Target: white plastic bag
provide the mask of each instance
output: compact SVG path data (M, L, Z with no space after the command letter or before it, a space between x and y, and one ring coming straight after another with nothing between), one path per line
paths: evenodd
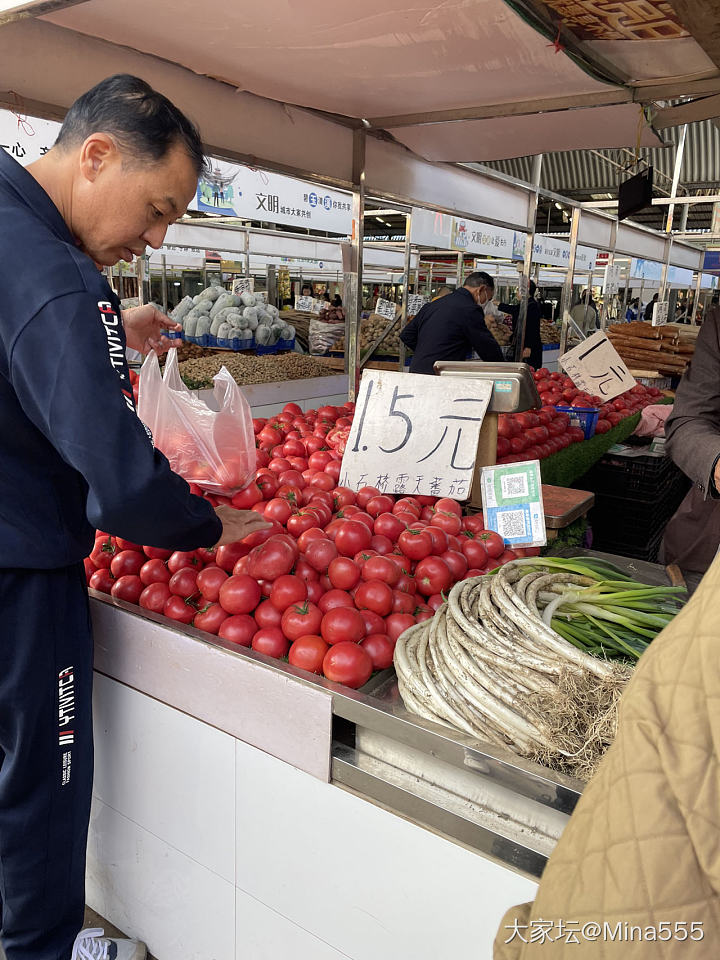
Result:
M173 470L187 480L216 495L231 496L250 483L256 468L256 452L251 410L241 390L224 366L214 378L214 410L187 388L180 376L176 352L172 349L168 355L163 376L155 353L151 352L143 363L139 381L138 416L153 434L155 445L168 459Z

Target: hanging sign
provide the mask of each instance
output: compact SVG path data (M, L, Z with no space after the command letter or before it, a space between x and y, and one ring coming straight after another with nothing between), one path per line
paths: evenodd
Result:
M499 534L508 546L542 547L547 543L539 461L534 460L515 464L484 467L481 475L482 495L485 527Z
M254 293L254 277L238 277L233 282L232 293L237 296L239 296L243 293Z
M237 217L244 219L303 227L348 236L352 229L352 198L351 194L312 184L301 180L240 165L208 158L209 171L199 180L196 197L190 207L204 212Z
M621 265L613 265L606 266L605 271L603 285L603 293L608 296L613 296L619 292L622 276L622 269Z
M363 374L353 423L341 466L341 485L357 490L366 485L375 486L382 492L400 495L426 495L463 500L468 497L474 471L480 429L492 394L493 382L449 377L419 377L409 374L367 369ZM433 411L433 418L428 418L428 409Z
M375 309L376 314L389 321L395 319L396 313L396 308L394 303L385 299L378 298Z
M408 318L413 317L417 314L424 305L428 303L428 298L420 294L413 294L408 296L407 305L407 314Z
M659 301L654 304L652 318L652 326L654 327L666 325L668 321L669 309L669 303L666 301Z
M604 402L611 400L637 384L603 330L598 331L558 359L560 364L577 388L594 397L601 397Z

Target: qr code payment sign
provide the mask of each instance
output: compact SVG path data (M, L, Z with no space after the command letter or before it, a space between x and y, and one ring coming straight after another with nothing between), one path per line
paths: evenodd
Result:
M497 532L506 540L512 540L518 538L529 538L531 535L531 530L529 525L530 517L529 513L521 509L519 510L506 510L498 513L498 524L499 528Z
M485 522L486 528L497 532L509 546L543 546L547 543L542 495L542 485L539 462L535 460L506 465L485 466L482 471L481 484Z
M524 473L519 475L503 476L501 480L502 497L510 499L511 498L529 496L529 488L527 476Z

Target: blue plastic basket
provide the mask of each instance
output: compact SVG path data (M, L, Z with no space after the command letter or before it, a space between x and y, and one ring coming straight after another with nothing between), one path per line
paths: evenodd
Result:
M183 330L179 331L163 331L164 335L170 339L184 339Z
M599 414L598 408L582 408L566 406L556 406L556 410L567 413L570 419L570 426L579 427L584 431L585 439L588 440L594 436Z
M232 349L238 351L249 350L254 347L254 337L247 339L234 338L230 341L232 345Z
M283 351L287 351L294 350L295 344L295 337L291 340L286 340L280 339L273 345L256 345L256 351L257 355L274 354Z

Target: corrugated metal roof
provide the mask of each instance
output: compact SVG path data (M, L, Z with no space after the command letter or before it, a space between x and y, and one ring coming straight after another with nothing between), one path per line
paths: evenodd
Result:
M626 177L621 168L603 160L602 156L624 166L633 160L632 152L617 150L575 151L546 154L543 161L542 186L560 194L593 193L615 192L620 181ZM689 127L681 176L681 184L691 189L698 187L716 187L720 179L720 132L712 121L703 121ZM672 128L662 132L667 144L665 148L641 148L640 155L656 169L655 185L669 192L675 162L675 146L679 139L680 128ZM492 162L486 165L525 181L531 179L532 157Z

